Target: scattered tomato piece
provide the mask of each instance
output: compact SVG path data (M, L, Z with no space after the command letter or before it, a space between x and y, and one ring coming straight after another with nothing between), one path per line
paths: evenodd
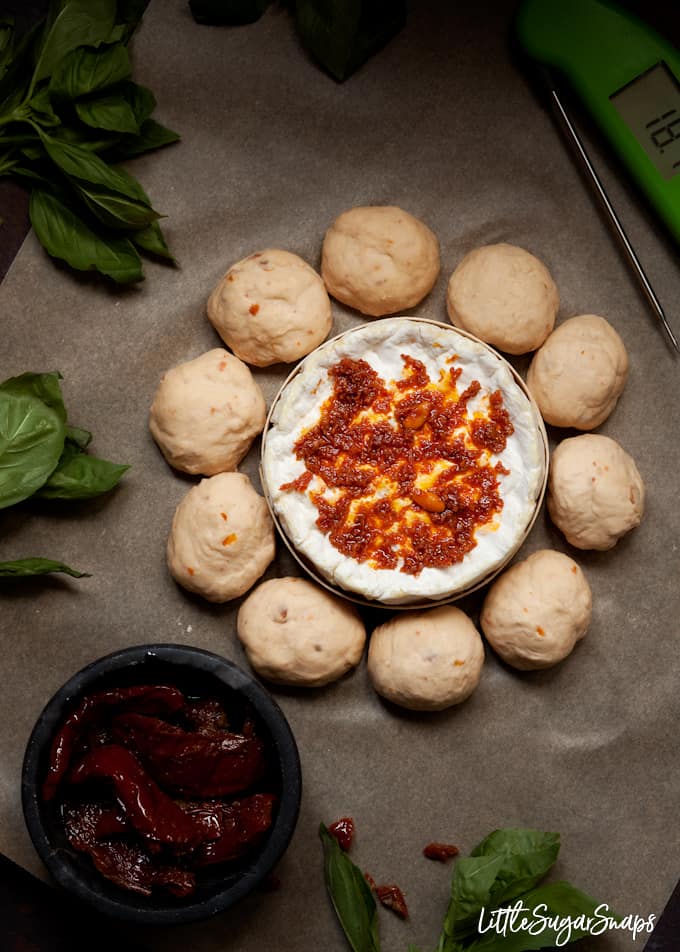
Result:
M237 535L235 533L231 533L222 540L222 545L227 546L234 543L237 539Z
M249 313L254 316L259 312L260 308L261 307L257 304L255 303L251 305L249 309Z
M353 818L349 817L344 817L333 823L329 828L329 832L336 840L343 851L347 852L351 845L355 830Z
M408 918L408 910L403 892L397 885L393 884L375 886L374 890L377 897L381 904L392 911L402 919Z
M428 859L440 862L445 862L451 858L459 855L459 849L455 845L436 842L432 842L423 848L423 855Z

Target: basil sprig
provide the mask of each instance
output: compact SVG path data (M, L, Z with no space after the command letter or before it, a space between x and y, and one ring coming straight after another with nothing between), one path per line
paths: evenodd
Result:
M560 849L560 834L527 829L501 829L491 833L466 857L457 859L452 876L451 897L436 952L525 952L562 946L590 934L587 929L579 926L576 920L592 918L600 903L565 881L538 885L555 863ZM324 849L326 884L333 906L353 952L380 952L375 900L362 874L322 823L320 833ZM540 932L486 929L483 934L478 931L482 911L487 924L494 912L521 902L524 918L531 920L533 912L540 913ZM558 923L567 916L573 925L568 935ZM607 916L617 922L619 918L610 911ZM419 952L411 944L407 952Z
M319 829L319 834L323 845L325 877L328 893L338 918L353 952L379 952L380 946L378 932L377 907L372 892L362 873L341 848L322 822Z
M93 498L111 490L129 467L100 459L85 452L92 438L89 431L68 424L58 373L26 373L0 383L0 510L32 498L55 500L79 500ZM42 558L29 558L0 563L0 578L14 578L60 572L76 577L85 575L59 562Z
M180 136L150 118L157 102L150 90L133 82L127 44L144 11L146 0L52 0L46 20L20 39L15 36L12 18L0 18L0 174L15 177L31 187L30 216L36 235L48 253L78 270L94 270L120 284L143 279L140 251L173 261L157 220L162 217L135 178L114 163L177 141Z

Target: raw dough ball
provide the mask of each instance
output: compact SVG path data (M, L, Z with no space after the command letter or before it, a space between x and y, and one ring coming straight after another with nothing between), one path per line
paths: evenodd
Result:
M223 349L217 348L197 358L174 367L163 375L150 411L149 426L153 437L170 465L187 473L210 475L235 469L248 450L255 436L263 430L266 414L266 406L262 392L244 363Z
M604 318L594 315L580 315L567 320L552 333L534 356L528 372L527 384L546 422L556 426L589 430L598 426L610 415L625 385L628 369L628 356L623 342L615 330Z
M315 687L337 680L358 664L362 655L366 637L365 628L356 611L351 605L301 577L270 579L259 585L241 606L237 621L237 631L252 667L263 677L279 683Z
M592 606L591 590L579 566L568 556L553 550L541 550L511 567L494 582L486 597L480 617L481 627L492 648L509 664L521 671L549 667L561 661L571 653L577 641L585 635L591 620Z
M482 639L470 619L460 610L449 605L433 609L401 614L375 629L371 637L368 656L368 671L376 691L392 702L414 710L440 710L463 701L471 694L479 682L484 659Z
M330 294L343 303L371 316L382 316L415 306L427 295L435 283L440 269L439 246L435 235L423 222L398 207L390 206L356 207L341 214L326 232L322 252L322 276Z
M330 300L320 276L301 258L285 250L267 249L242 260L232 266L210 296L207 307L209 319L224 341L238 357L250 364L261 367L280 362L293 362L308 354L323 341L331 329L332 321Z
M548 270L542 262L524 249L505 243L482 246L470 252L457 267L450 278L447 295L447 311L452 323L505 352L512 354L522 354L536 349L541 345L553 328L559 305L558 290Z
M578 548L604 550L612 548L622 536L640 523L644 509L644 485L634 461L615 440L602 435L585 434L562 441L553 453L550 468L547 503L550 516L570 544Z
M224 473L203 480L189 491L176 509L167 546L168 565L173 578L186 589L199 594L213 602L224 602L244 594L264 572L275 556L274 527L265 500L256 492L247 476L240 473Z

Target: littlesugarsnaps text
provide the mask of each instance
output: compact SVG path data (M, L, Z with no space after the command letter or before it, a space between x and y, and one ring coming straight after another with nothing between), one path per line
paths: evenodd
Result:
M622 917L615 914L606 903L600 904L591 915L558 915L549 911L548 907L544 902L532 908L524 906L521 898L513 905L493 910L488 912L484 907L480 910L478 928L480 934L494 932L501 937L523 932L533 936L539 936L548 930L554 932L554 942L557 947L562 947L574 939L586 935L597 936L611 930L628 931L633 941L640 935L653 932L656 915L642 916L633 913Z

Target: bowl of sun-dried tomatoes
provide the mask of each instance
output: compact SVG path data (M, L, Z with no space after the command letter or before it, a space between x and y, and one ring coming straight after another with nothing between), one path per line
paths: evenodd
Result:
M300 762L294 736L278 705L258 682L232 663L214 654L188 646L159 644L129 648L93 662L68 681L46 705L29 739L23 766L22 797L25 820L36 850L58 884L109 916L151 924L181 923L208 917L225 910L259 886L265 886L291 838L298 818L301 792Z

